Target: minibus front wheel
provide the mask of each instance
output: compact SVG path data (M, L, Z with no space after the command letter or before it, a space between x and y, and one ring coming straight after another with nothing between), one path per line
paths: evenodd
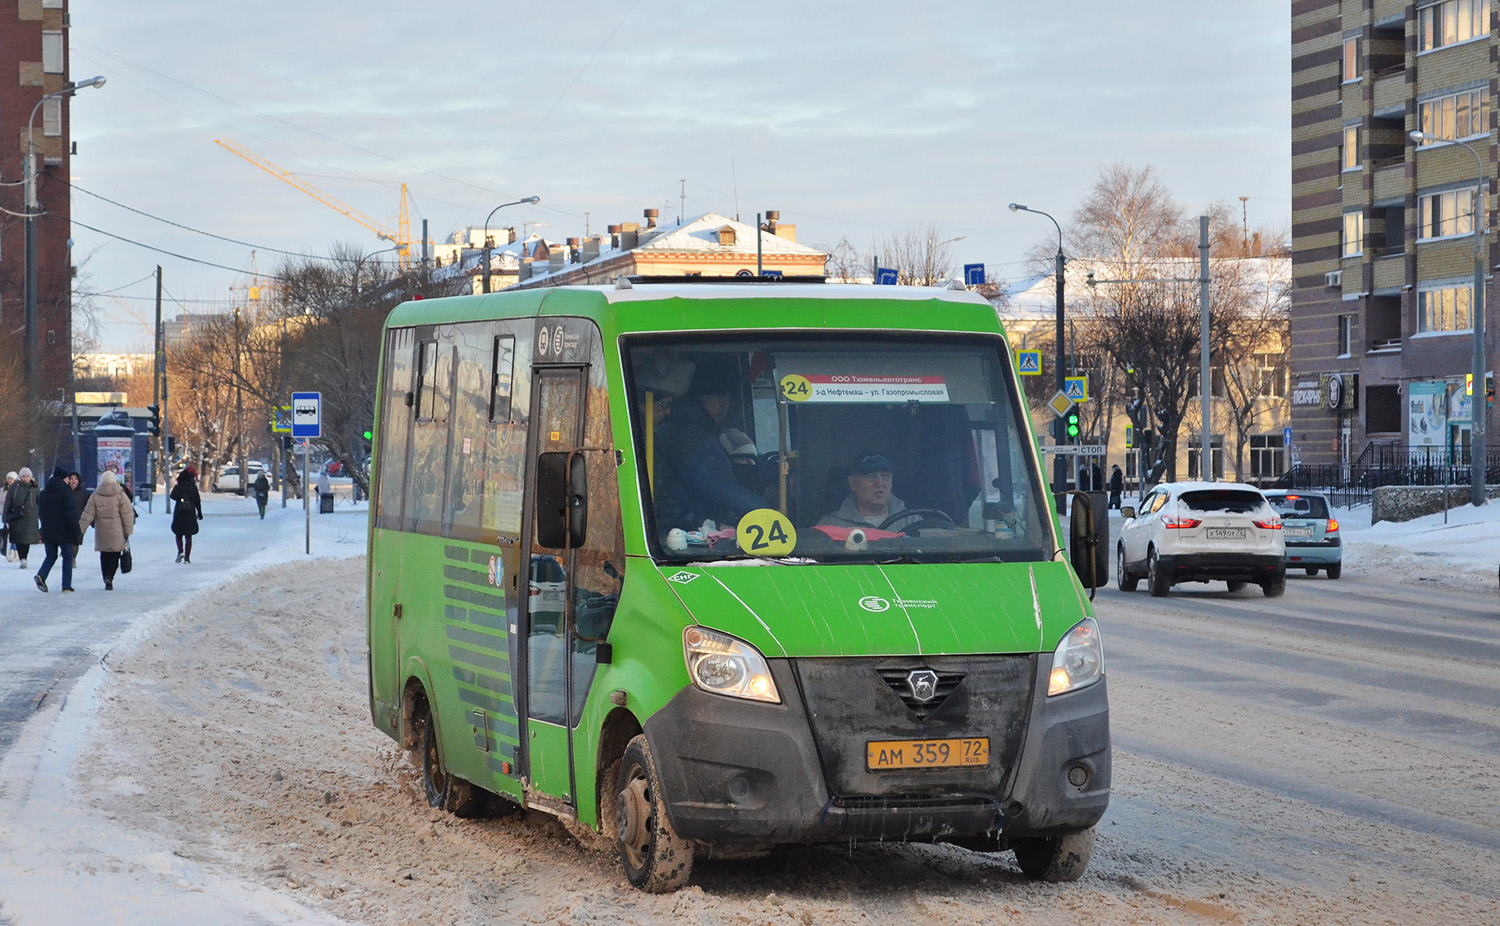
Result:
M1024 837L1011 840L1017 862L1023 873L1033 880L1052 882L1069 882L1078 880L1085 872L1090 861L1094 840L1094 829L1090 828L1081 832L1053 837Z
M625 873L631 885L651 893L669 893L685 885L690 878L694 857L693 844L677 835L667 816L659 779L646 737L642 734L631 739L624 751L617 778L616 836Z

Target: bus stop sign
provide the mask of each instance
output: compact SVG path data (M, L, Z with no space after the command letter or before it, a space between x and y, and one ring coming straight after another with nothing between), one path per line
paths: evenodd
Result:
M292 415L291 436L297 439L312 439L320 437L321 411L321 392L294 392L292 396Z

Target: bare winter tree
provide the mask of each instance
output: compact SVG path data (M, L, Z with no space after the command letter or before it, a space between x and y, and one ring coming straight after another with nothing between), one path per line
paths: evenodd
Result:
M817 246L828 255L825 267L826 276L831 280L847 283L869 281L872 271L871 262L863 252L853 246L846 236L833 246Z
M933 222L920 227L910 226L890 234L875 244L873 251L881 266L896 269L898 285L938 286L951 277L954 265L951 256L951 245L958 239L945 233L939 224Z
M1229 423L1234 433L1234 466L1240 480L1247 480L1243 454L1252 434L1274 415L1276 404L1285 400L1287 381L1286 353L1290 340L1289 294L1291 281L1284 276L1250 277L1249 266L1270 267L1261 262L1227 261L1215 263L1214 274L1235 274L1243 278L1225 289L1226 311L1215 313L1215 322L1233 328L1217 335L1216 366L1223 370L1223 387L1228 406Z

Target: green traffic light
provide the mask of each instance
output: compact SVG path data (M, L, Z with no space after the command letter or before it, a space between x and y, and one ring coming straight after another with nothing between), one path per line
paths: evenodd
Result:
M365 440L372 440L373 435L372 431L367 430L362 433Z
M1080 421L1078 412L1076 411L1069 411L1065 418L1066 428L1067 437L1077 437L1080 433Z

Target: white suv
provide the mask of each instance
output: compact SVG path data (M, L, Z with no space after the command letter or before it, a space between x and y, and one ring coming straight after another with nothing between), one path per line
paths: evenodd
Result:
M1252 582L1259 584L1267 597L1281 596L1285 589L1285 545L1280 518L1260 490L1247 484L1220 482L1185 482L1160 484L1147 495L1137 511L1126 505L1121 512L1126 516L1116 551L1117 585L1123 591L1134 591L1140 578L1146 578L1152 596L1166 596L1174 583L1189 581L1225 580L1233 592Z

